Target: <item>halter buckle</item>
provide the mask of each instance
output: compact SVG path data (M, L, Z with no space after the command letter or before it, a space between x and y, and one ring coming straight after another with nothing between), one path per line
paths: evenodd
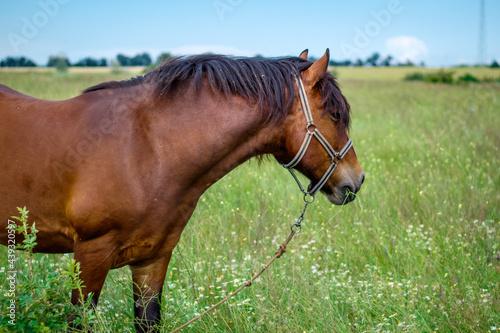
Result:
M340 153L336 153L332 160L331 161L332 164L336 164L340 163L340 162L342 158L340 155Z

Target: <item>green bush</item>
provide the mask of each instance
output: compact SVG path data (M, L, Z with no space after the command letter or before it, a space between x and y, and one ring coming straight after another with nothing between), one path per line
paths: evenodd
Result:
M450 71L451 72L447 72L443 70L441 70L435 73L431 73L426 75L424 81L434 83L441 83L452 84L454 80L453 77L454 72Z
M458 81L460 82L477 83L481 81L476 77L468 73L466 73L458 78Z
M419 72L408 73L404 78L405 81L422 81L432 83L441 83L452 84L455 82L454 75L455 71L449 71L442 70L432 73L426 74ZM469 73L465 73L456 79L456 83L500 83L500 78L495 78L492 76L479 78Z
M409 81L422 81L425 79L425 75L423 73L419 72L413 72L415 73L410 73L405 76L404 80Z

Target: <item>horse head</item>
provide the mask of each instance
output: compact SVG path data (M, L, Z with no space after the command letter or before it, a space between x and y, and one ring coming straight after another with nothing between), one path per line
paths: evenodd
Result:
M295 79L297 87L295 91L295 101L290 114L284 124L284 149L275 156L280 163L294 174L292 169L296 169L309 178L311 182L307 188L302 187L296 176L295 178L304 194L313 196L320 190L326 194L330 202L339 205L355 200L355 193L358 192L364 180L364 173L359 163L351 141L348 136L350 120L350 108L345 98L341 93L335 78L327 71L329 63L329 50L327 49L324 55L318 60L312 63L307 61L307 49L300 56L303 60Z

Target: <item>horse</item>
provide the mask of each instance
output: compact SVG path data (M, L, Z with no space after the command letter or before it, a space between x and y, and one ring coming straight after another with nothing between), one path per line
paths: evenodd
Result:
M27 206L38 230L35 252L50 253L72 253L80 266L84 289L72 291L71 302L77 305L91 297L91 303L96 305L104 282L109 270L129 265L133 282L135 327L138 332L156 331L160 318L160 297L172 253L201 195L213 184L237 166L255 156L271 155L286 168L298 170L312 181L304 193L312 195L321 190L333 205L353 201L365 178L348 135L350 124L350 106L341 92L337 81L328 71L329 49L315 62L307 61L307 49L298 57L252 58L205 54L174 58L146 74L128 80L105 82L86 89L76 97L60 101L36 99L0 84L0 244L8 245L7 220L17 213L16 207Z

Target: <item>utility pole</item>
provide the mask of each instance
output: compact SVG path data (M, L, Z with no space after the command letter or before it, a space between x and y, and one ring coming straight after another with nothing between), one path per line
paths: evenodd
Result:
M485 26L485 0L480 0L480 12L479 31L479 35L478 56L478 64L481 65L485 65L486 63L486 46L485 33L486 35Z

